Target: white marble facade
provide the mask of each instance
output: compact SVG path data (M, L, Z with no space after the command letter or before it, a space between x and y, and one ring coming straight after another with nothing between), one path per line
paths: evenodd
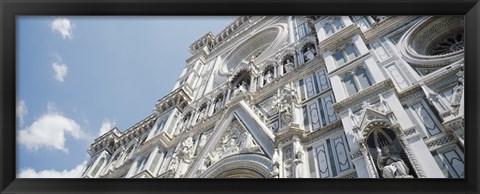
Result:
M115 128L95 140L88 151L91 159L81 176L87 178L380 178L464 178L464 95L463 91L464 51L464 16L281 16L277 17L241 16L217 35L209 33L190 45L191 56L172 91L156 102L152 114L123 132Z

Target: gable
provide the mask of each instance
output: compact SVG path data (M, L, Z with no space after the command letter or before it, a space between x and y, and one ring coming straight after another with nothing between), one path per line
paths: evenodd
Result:
M203 171L204 171L222 159L230 156L249 153L249 155L253 153L263 155L270 159L273 156L274 148L273 140L270 134L267 133L268 128L256 118L253 112L244 102L240 102L237 106L231 108L223 117L223 118L215 128L207 142L204 149L198 154L202 158L197 158L194 164L190 168L188 177L197 176Z

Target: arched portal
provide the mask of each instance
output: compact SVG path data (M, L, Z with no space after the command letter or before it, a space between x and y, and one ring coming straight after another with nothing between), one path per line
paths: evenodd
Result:
M221 160L212 166L199 176L201 178L270 178L271 176L272 165L270 159L262 155L252 153L246 154L240 154L227 157Z
M383 127L379 127L372 130L367 137L366 144L371 155L373 159L374 165L380 177L385 178L407 178L412 176L416 178L418 177L407 155L401 142L393 130L389 128Z

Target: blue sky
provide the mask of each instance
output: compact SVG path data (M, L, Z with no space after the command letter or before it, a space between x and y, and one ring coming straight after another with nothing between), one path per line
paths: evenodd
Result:
M236 18L231 16L213 17L175 17L171 16L145 17L97 17L77 16L73 17L33 16L17 17L17 82L17 177L69 177L76 176L88 159L86 149L100 133L116 126L122 131L151 114L156 101L171 91L190 54L187 47L209 31L216 35Z

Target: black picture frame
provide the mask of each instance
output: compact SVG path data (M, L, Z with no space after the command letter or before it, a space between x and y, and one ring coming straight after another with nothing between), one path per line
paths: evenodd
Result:
M479 84L480 26L480 3L476 0L321 0L264 0L255 2L251 0L204 0L200 1L190 0L164 0L160 1L140 0L109 0L105 1L85 0L70 0L66 1L52 0L0 0L0 46L1 58L0 75L0 107L1 111L0 124L0 189L1 193L89 193L93 192L104 193L355 193L383 193L387 192L404 193L479 193L479 154L480 150L479 139ZM465 179L405 179L401 180L385 179L244 179L239 180L223 179L57 179L16 179L15 148L16 144L15 131L16 78L15 55L15 19L16 15L465 15L465 34L466 38L465 49L465 93L465 125L466 129L465 152Z

